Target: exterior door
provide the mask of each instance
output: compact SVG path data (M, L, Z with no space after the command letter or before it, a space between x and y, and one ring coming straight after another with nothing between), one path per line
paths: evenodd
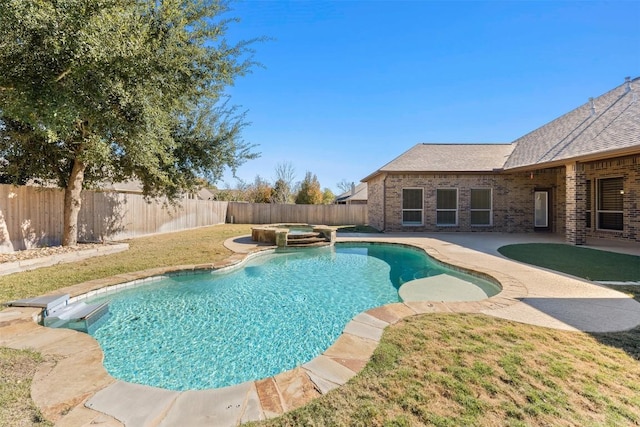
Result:
M550 230L549 211L549 190L536 190L534 193L534 226L536 230Z

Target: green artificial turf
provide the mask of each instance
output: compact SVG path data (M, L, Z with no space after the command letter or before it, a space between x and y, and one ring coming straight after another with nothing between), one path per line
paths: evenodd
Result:
M640 256L622 254L563 244L537 243L519 244L504 246L498 249L501 254L511 259L592 280L607 281L640 281Z

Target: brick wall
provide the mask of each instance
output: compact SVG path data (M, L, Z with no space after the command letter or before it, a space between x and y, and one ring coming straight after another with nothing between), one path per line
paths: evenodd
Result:
M368 182L368 199L367 203L368 209L368 221L370 226L380 230L384 230L384 217L383 213L384 201L384 175L379 175Z
M381 230L390 231L461 231L466 232L479 231L524 232L534 231L534 190L548 190L550 195L550 231L567 236L568 242L581 243L587 237L629 240L640 242L640 156L627 156L604 161L570 164L565 167L552 168L531 172L488 174L382 174L369 181L369 201L368 206L369 224ZM623 218L624 227L622 231L598 230L597 225L597 179L622 177L624 181ZM476 188L492 188L493 226L470 226L470 190ZM436 192L438 188L458 188L458 224L454 226L436 226ZM424 224L419 226L402 226L402 188L423 188ZM591 180L591 227L585 229L586 217L583 211L586 205L586 187L578 185L586 180Z
M579 163L566 164L565 172L566 171L565 187L566 201L565 207L566 211L565 221L566 225L565 235L567 243L581 245L586 243L586 230L585 223L586 215L585 211L586 207L586 177L584 165Z
M550 190L551 197L550 204L552 208L550 212L552 231L564 232L564 208L558 200L564 201L564 167L534 172L533 178L530 173L501 174L389 174L384 179L382 175L369 182L369 224L375 227L387 231L479 231L528 232L534 230L533 206L535 189L545 188ZM458 224L454 226L436 226L436 192L438 188L458 188ZM492 189L493 216L491 226L472 226L470 216L470 197L471 189L488 188ZM424 224L420 226L402 226L402 188L423 188L424 216ZM386 203L382 203L383 195L386 195Z
M585 163L584 167L586 179L591 181L591 204L592 208L591 223L591 228L587 230L587 235L591 237L628 240L640 242L640 156L629 156L601 161ZM623 222L624 226L623 231L597 230L597 179L622 177L624 190L623 201Z

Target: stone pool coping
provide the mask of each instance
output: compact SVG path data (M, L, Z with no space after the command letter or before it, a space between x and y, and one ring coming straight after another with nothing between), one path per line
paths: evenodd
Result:
M504 291L486 300L470 302L411 302L391 304L369 310L354 317L334 344L320 356L297 368L268 378L219 389L177 392L118 381L109 375L102 365L103 354L97 342L88 335L70 330L44 328L35 323L40 309L12 307L0 312L0 345L15 348L30 348L52 357L38 369L32 384L32 398L46 418L61 426L78 426L100 423L106 426L136 425L236 425L244 421L266 419L299 407L347 382L365 366L378 344L385 327L413 315L425 313L483 313L513 320L570 330L595 330L602 327L603 320L625 316L625 321L603 323L612 330L628 329L640 323L640 304L617 292L598 287L590 283L544 271L436 239L404 235L372 237L368 236L340 237L337 241L359 241L397 243L420 247L439 261L492 276L501 283ZM253 244L245 238L231 238L224 244L236 252L226 260L216 263L153 269L86 282L56 291L75 297L104 287L175 272L226 268L239 263L249 256L272 246ZM559 299L585 291L587 297L599 298L582 326L579 322L568 323L550 308L551 315L533 301L544 295ZM582 310L568 310L574 316L585 315ZM606 305L608 300L615 300L616 307Z

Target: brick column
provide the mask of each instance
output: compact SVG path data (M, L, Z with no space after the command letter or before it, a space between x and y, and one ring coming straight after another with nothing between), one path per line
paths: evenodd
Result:
M586 243L586 226L585 222L586 216L586 175L584 165L577 163L566 164L566 178L565 182L566 188L566 227L565 236L567 243L575 245L582 245Z

